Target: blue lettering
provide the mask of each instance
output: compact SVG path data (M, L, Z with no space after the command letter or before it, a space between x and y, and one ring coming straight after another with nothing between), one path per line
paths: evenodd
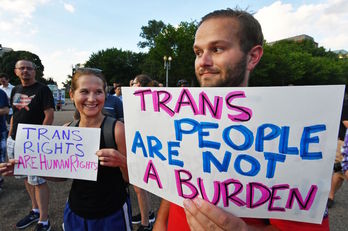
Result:
M226 151L222 163L220 163L218 159L209 151L206 151L202 153L203 157L203 171L206 172L210 173L211 171L211 163L213 163L215 167L220 171L218 172L227 172L228 168L231 158L232 154L230 152Z
M211 129L217 129L219 125L217 123L203 122L200 125L198 133L199 137L199 147L201 148L208 147L206 148L211 148L219 150L221 145L220 143L214 141L204 140L203 137L205 136L209 136L209 132L208 131L204 131L202 130L206 128Z
M32 145L33 145L31 141L27 141L25 142L24 143L24 153L25 155L27 151L25 150L29 149L31 152L35 152L33 151L35 150L31 149Z
M234 164L234 166L235 170L240 174L246 176L254 176L258 174L260 170L260 164L258 161L258 160L251 156L244 154L242 154L238 156L237 157ZM243 171L241 168L241 161L243 160L251 164L251 169L248 171Z
M266 177L269 178L273 178L274 176L276 165L277 162L284 162L286 158L286 156L284 155L274 153L266 152L264 154L265 159L268 160L267 166L267 170Z
M160 140L157 137L153 136L148 136L147 139L148 146L149 152L149 156L153 158L155 153L161 160L166 160L166 159L160 152L160 151L162 148L162 144Z
M305 127L302 135L300 147L300 155L302 159L311 160L323 159L322 158L322 152L309 152L309 144L312 143L319 143L319 137L317 136L311 137L311 133L314 133L324 131L326 130L326 125L320 124L322 125L315 125L307 127Z
M176 139L177 141L181 141L182 139L182 134L192 134L198 131L199 123L193 119L185 118L186 119L176 120L174 122L175 131L176 135ZM191 125L192 125L192 129L188 130L184 130L181 125L183 124L184 123Z
M133 142L132 147L132 151L135 155L136 152L136 148L141 148L143 153L144 157L148 157L147 153L143 140L139 131L136 131Z
M246 127L242 125L232 125L232 126L225 128L223 132L223 138L226 144L235 150L243 151L248 149L252 146L254 139L252 132ZM244 143L240 145L236 145L231 139L230 135L230 131L233 129L234 129L240 132L244 137Z
M257 132L255 144L255 150L261 152L263 152L264 148L264 141L267 140L271 140L279 136L280 134L280 128L277 126L273 124L264 124L259 127L258 126ZM267 135L265 135L265 131L267 128L271 129L271 132Z
M168 143L168 161L169 165L174 165L182 167L184 166L184 162L180 160L174 159L173 160L173 156L178 156L179 154L180 153L176 150L173 150L174 147L180 147L180 142L176 142L170 141Z
M281 132L279 144L279 152L284 154L288 154L295 155L299 153L299 151L297 147L288 147L289 136L289 132L290 128L287 126L285 126L281 128Z

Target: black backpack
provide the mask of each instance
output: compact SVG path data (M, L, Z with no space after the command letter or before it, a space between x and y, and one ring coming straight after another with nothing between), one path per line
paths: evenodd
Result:
M115 141L114 131L115 125L117 120L116 119L112 117L106 116L105 120L102 126L102 130L104 139L105 146L108 148L113 148L117 149L117 147ZM74 120L67 126L76 127L79 123L81 121L77 120ZM111 127L112 129L109 128Z

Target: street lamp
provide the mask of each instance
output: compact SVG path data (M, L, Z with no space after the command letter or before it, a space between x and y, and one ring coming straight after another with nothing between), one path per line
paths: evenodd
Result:
M164 68L166 71L166 87L168 87L168 71L170 68L170 64L172 60L172 58L170 55L169 57L165 56L163 57L164 63Z

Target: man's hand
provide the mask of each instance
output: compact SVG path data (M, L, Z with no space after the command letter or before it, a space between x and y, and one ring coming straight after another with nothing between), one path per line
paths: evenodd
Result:
M247 224L241 219L204 200L199 198L193 200L185 200L184 203L185 211L187 220L191 230L197 231L200 230L237 230L235 231L242 230L248 230Z
M4 163L0 163L0 174L4 176L13 176L14 170L14 165L19 162L18 161L13 159L10 159L9 162Z

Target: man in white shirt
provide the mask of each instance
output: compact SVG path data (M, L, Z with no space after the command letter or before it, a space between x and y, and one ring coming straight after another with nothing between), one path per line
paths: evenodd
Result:
M0 82L1 84L0 89L2 89L6 94L8 98L9 103L10 101L11 93L14 86L13 85L9 83L9 79L8 75L4 73L0 73ZM10 123L10 120L13 113L11 106L8 115L6 119L8 124Z

